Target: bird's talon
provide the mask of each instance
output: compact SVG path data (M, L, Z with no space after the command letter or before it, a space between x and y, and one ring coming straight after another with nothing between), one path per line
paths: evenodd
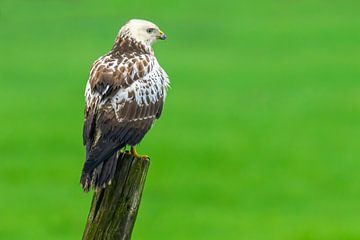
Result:
M136 151L134 146L131 146L130 153L130 154L136 158L140 158L144 160L150 160L150 157L146 155L139 155Z

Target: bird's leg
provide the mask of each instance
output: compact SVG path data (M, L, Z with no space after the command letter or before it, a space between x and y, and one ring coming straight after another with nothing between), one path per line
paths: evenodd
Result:
M145 155L140 155L136 152L135 147L136 146L131 146L130 153L132 155L137 158L148 159L150 159L149 156Z

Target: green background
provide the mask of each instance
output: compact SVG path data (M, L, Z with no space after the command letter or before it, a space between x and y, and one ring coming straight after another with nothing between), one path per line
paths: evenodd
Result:
M157 1L35 1L1 0L0 8L0 239L81 239L92 195L81 193L79 178L84 158L82 136L84 89L92 62L110 49L120 26L130 18L141 18L153 21L168 35L168 40L154 45L155 53L172 82L162 117L138 147L138 152L151 155L151 165L132 239L277 239L360 239L360 60L360 2L348 0L254 1Z

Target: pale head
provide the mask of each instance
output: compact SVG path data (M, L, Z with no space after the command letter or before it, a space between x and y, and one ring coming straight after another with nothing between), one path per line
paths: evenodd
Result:
M125 36L127 35L133 38L137 41L139 41L146 44L147 45L151 46L157 39L164 40L166 39L166 35L160 30L158 26L151 22L144 20L137 19L133 19L129 21L120 29L119 35L123 35Z

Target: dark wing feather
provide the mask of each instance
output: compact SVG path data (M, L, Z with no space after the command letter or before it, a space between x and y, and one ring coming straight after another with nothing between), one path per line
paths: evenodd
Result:
M116 130L112 133L108 133L115 138L117 142L123 142L128 145L132 145L133 146L138 144L147 132L151 127L153 123L156 119L157 113L161 111L161 108L163 104L163 96L155 102L145 105L139 106L135 100L126 102L122 108L120 108L118 112L119 114L118 118L121 119L121 122L117 121L115 116Z

